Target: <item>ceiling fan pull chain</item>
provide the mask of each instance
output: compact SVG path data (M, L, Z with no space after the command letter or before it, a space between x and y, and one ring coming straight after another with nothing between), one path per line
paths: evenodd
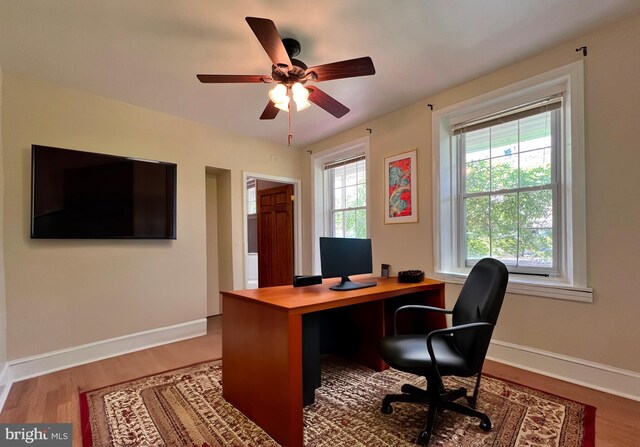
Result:
M290 148L291 144L291 141L293 136L291 132L291 101L289 102L288 121L288 145Z

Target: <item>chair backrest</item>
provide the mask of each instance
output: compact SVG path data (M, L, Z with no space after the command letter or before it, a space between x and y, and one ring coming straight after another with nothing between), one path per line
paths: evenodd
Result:
M475 322L488 322L495 326L501 308L508 281L508 272L506 266L500 261L490 258L484 258L473 267L460 293L453 310L452 319L453 326ZM455 345L467 360L469 368L475 373L480 372L491 339L492 327L490 330L468 331L461 332L455 335Z

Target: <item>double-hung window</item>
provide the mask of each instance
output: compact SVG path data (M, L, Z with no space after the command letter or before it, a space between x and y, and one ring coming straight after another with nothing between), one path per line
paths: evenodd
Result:
M592 302L592 290L587 286L584 159L583 101L582 63L578 62L454 105L433 112L434 184L434 248L435 274L454 282L461 282L476 262L486 256L505 262L510 272L509 290L515 293Z
M558 171L560 146L562 94L557 94L528 104L453 126L454 140L459 158L460 171L457 213L459 217L458 246L460 250L459 257L466 267L471 266L484 257L491 257L501 260L514 272L557 277L559 273L559 216Z
M357 156L335 161L325 164L324 173L326 188L325 192L326 226L332 237L367 238L366 177L366 162L364 154Z

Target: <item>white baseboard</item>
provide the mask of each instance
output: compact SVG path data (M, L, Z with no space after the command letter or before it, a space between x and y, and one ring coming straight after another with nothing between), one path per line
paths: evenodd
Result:
M11 383L87 363L148 348L199 336L205 335L207 330L207 322L205 318L201 319L113 338L33 356L9 361L9 374L11 378Z
M10 390L13 382L12 380L11 373L8 362L4 362L4 363L0 371L0 412L3 407Z
M79 346L6 362L0 370L0 412L13 383L22 380L79 365L156 346L204 335L206 334L206 318L184 323L114 338ZM630 399L640 402L640 373L621 369L602 364L498 340L492 340L487 358L502 363Z
M493 339L486 358L502 363L597 390L634 400L640 402L640 373L563 355Z

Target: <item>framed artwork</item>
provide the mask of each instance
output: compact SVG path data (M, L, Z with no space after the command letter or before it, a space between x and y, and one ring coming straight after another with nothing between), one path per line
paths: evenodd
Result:
M415 149L404 153L384 158L385 184L385 224L398 223L414 223L418 221L417 172L417 152Z

